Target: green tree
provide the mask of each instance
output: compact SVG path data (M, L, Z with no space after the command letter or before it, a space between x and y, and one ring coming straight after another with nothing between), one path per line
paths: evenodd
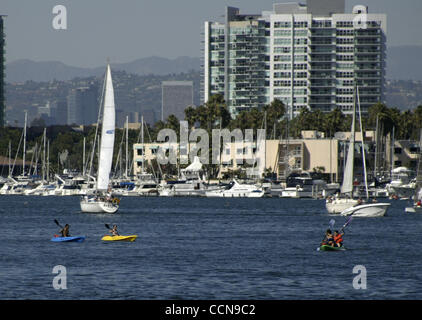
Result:
M333 137L336 132L339 132L343 130L344 124L344 116L340 109L336 108L326 115L323 124L323 130L325 133L326 137Z

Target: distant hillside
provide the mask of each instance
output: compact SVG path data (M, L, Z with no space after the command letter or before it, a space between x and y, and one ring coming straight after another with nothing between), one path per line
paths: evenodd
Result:
M6 82L24 82L28 80L39 82L46 82L54 80L65 81L77 78L81 78L93 76L98 76L103 74L105 67L91 68L82 68L67 65L61 62L55 61L36 62L29 60L17 60L6 65ZM146 75L150 74L157 75L177 74L200 70L200 58L190 57L179 57L175 59L170 59L153 56L136 60L128 63L112 64L112 69L139 75ZM422 63L420 62L422 55L422 46L398 46L387 48L387 79L396 80L422 80Z
M11 83L16 82L24 82L30 80L37 82L47 82L55 80L61 81L65 81L77 78L83 78L102 75L106 66L95 68L83 68L70 66L58 61L53 61L37 62L30 60L17 60L6 65L6 81ZM186 73L192 71L199 71L200 67L200 59L189 57L179 57L173 60L159 57L147 57L127 63L115 64L111 64L113 71L124 71L133 74L142 75L146 75L150 74L159 75L175 74Z
M6 65L6 82L24 82L30 80L37 82L46 82L56 80L69 80L78 77L86 77L100 75L95 69L89 69L69 66L61 62L55 61L36 62L31 60L17 60ZM95 74L96 71L99 74Z

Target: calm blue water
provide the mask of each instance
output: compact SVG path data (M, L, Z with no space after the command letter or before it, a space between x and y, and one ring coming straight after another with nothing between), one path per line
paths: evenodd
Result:
M0 249L0 299L422 299L422 277L421 273L422 249L421 237L422 215L405 213L406 201L393 201L386 218L355 218L346 230L345 245L350 250L343 252L316 252L317 248L332 216L326 215L324 202L319 200L261 199L152 198L123 198L117 215L96 215L79 213L79 197L50 197L0 196L0 223L2 238ZM58 230L53 219L58 219L62 225L69 223L71 235L87 235L85 243L54 243L49 240ZM100 239L107 231L105 223L118 225L121 234L136 234L140 237L134 243L103 243ZM67 271L67 290L55 290L52 285L54 275L52 271L55 265L64 265ZM365 266L367 273L367 290L353 289L353 268L357 265ZM346 220L342 217L334 217L338 230Z

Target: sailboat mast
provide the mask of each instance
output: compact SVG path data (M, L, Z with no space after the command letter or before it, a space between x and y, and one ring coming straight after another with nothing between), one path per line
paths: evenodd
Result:
M106 84L104 96L104 101L102 122L101 135L101 139L99 145L99 149L97 182L96 191L104 192L109 189L110 177L110 173L112 166L114 145L115 133L115 108L114 93L111 74L110 65L107 65L106 77Z
M23 148L23 156L22 169L22 173L24 177L25 175L25 170L26 146L26 136L27 118L27 111L25 111L24 131Z
M395 139L395 127L393 126L392 138L391 147L391 162L390 169L391 167L390 178L391 178L393 174L394 166L394 155Z
M361 139L362 151L362 156L364 172L364 178L366 194L366 198L369 199L369 195L367 179L366 160L365 155L364 140L362 122L361 112L360 103L359 93L359 89L357 86L357 97L359 114L360 124Z
M49 176L50 178L49 169L49 153L50 149L49 144L50 146L49 140L47 140L47 164L46 162L47 168L47 182L49 182Z
M145 158L144 155L145 151L144 148L145 150L144 143L144 125L143 114L141 117L141 134L142 150L142 175L144 172L144 162Z
M85 176L85 171L86 173L85 166L85 158L86 154L85 156L86 141L86 137L84 137L83 140L83 151L82 164L83 176Z
M421 200L418 198L419 191L422 185L422 170L421 162L422 142L422 129L420 130L419 145L419 151L417 168L416 185L416 190L415 199Z
M373 175L375 179L377 175L378 155L379 139L379 133L378 135L379 127L379 116L377 113L376 124L375 142L375 152L374 167L374 171Z
M8 177L11 177L11 140L9 140L9 158L8 156L9 172Z
M43 141L43 153L42 176L43 182L45 181L46 177L46 128L44 128Z
M355 135L356 113L356 89L354 90L353 105L352 123L351 128L351 134L348 148L347 159L346 163L344 167L343 178L341 189L341 194L350 194L353 198L353 186L354 164L355 142Z
M129 144L128 137L128 116L126 116L126 148L125 153L126 151L125 162L125 177L128 178L128 142Z

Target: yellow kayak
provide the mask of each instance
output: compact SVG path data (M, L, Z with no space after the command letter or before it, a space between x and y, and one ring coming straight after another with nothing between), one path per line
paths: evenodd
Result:
M100 240L107 241L125 241L134 242L137 237L137 235L121 236L114 236L106 235Z

